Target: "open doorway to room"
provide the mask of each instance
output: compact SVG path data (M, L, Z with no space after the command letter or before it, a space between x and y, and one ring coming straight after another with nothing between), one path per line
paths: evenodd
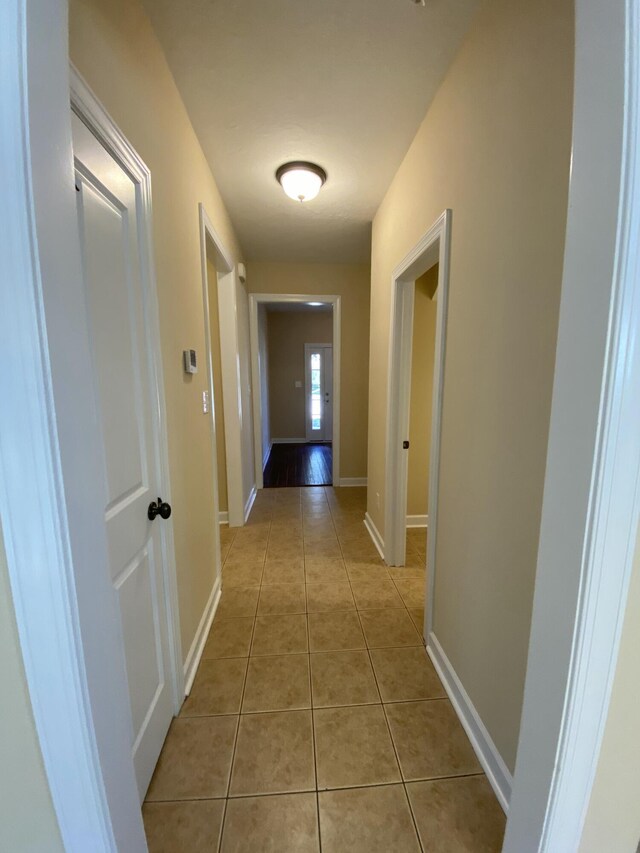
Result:
M267 339L261 350L267 353L265 388L269 421L270 448L263 472L263 487L316 486L332 484L332 388L333 310L330 304L271 303L265 306L266 322L262 327Z
M437 305L439 264L435 264L415 281L412 330L411 337L411 373L409 407L407 501L405 555L404 563L408 576L418 571L423 572L414 579L414 595L418 594L418 577L424 582L429 514L429 477L431 442ZM422 588L420 606L423 606L424 592Z
M212 398L210 402L211 414L215 427L215 446L217 465L218 521L222 524L228 524L229 516L227 477L226 467L227 463L222 377L220 327L219 292L215 248L209 235L206 235L206 285L208 293L208 317L210 341L210 379L213 389Z
M253 385L258 391L254 396L254 422L256 450L256 480L258 488L331 485L338 482L339 436L339 343L340 299L336 296L252 294L251 299L251 333Z
M442 390L446 334L446 318L448 294L448 266L450 231L450 211L445 211L394 272L391 338L391 357L388 410L387 459L387 504L385 524L385 560L390 566L407 568L407 583L415 569L415 607L421 602L424 609L424 639L429 637L435 570L435 557Z

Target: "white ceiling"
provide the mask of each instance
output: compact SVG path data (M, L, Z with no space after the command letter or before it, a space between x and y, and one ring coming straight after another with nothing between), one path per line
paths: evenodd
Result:
M425 9L409 0L144 0L241 242L247 259L340 262L368 261L370 256L370 222L470 24L479 0L427 0ZM280 163L296 159L312 160L325 168L329 178L316 200L302 205L287 198L273 176Z

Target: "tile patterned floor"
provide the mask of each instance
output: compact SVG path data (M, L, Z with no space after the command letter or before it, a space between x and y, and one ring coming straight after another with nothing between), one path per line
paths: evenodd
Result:
M261 490L247 526L237 530L223 529L223 594L191 693L170 729L142 810L151 853L266 853L388 853L497 853L501 848L505 819L422 644L426 536L423 530L408 530L406 567L388 569L380 559L363 526L365 490L315 487Z

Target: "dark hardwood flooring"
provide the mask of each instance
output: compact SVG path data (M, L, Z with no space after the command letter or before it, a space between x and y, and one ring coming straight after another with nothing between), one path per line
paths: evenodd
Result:
M265 488L328 485L332 484L332 444L302 443L294 444L273 444L264 472L263 482Z

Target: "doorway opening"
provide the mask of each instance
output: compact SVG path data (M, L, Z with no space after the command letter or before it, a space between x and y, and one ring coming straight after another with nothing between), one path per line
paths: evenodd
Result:
M242 474L242 458L239 392L237 372L237 358L238 346L236 273L233 261L223 244L202 204L199 209L201 258L205 336L205 368L207 375L207 389L203 394L202 413L210 418L213 458L214 512L217 522L233 526L243 526L245 514Z
M252 367L254 415L256 478L257 488L339 485L340 409L339 381L340 370L340 297L323 295L273 294L250 294L250 322Z
M446 210L393 272L390 380L389 384L386 489L387 496L385 526L385 561L392 566L406 566L407 559L427 564L424 638L428 639L432 621L432 609L435 580L435 556L443 376L445 351L451 211Z

